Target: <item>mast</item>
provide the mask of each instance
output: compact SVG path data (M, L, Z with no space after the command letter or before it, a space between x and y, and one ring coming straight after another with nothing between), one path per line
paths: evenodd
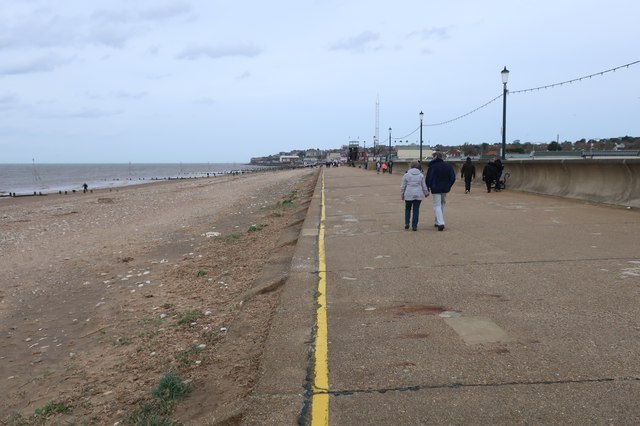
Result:
M40 181L42 180L40 176L37 171L35 164L35 160L36 159L32 158L33 170L34 176L34 180L36 181Z
M374 148L374 156L376 153L377 147L379 143L379 95L377 95L376 99L375 120L375 127L374 144L373 142Z

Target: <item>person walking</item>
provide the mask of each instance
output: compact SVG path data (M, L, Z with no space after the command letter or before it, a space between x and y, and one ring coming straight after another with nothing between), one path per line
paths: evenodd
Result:
M461 178L464 179L465 185L465 194L469 194L471 189L471 183L472 179L475 179L476 169L472 162L470 157L467 157L466 160L461 169Z
M410 169L406 172L402 179L401 186L401 198L405 203L405 229L409 229L410 223L413 231L417 231L417 227L419 220L419 215L420 205L423 199L429 195L424 176L419 169L419 163L413 160L410 165Z
M498 177L498 170L492 158L485 166L483 170L482 178L486 185L487 193L491 193L491 187L494 181L497 181Z
M426 179L426 186L433 196L432 201L435 214L435 222L434 226L438 228L438 231L443 231L445 227L444 213L447 195L456 180L456 175L452 165L443 160L441 152L436 151L432 155L433 159L429 163Z

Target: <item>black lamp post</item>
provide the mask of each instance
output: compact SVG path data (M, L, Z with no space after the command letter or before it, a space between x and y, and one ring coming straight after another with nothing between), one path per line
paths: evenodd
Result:
M501 73L502 80L503 84L503 113L502 136L502 154L501 156L502 160L506 160L506 100L508 91L507 88L507 84L509 72L505 66Z
M420 166L422 169L423 152L422 153L423 137L423 132L422 134L423 128L423 120L424 114L422 111L419 113L420 125L420 158L419 160Z
M389 131L389 145L387 157L387 163L389 162L391 153L391 133L392 129L390 126Z

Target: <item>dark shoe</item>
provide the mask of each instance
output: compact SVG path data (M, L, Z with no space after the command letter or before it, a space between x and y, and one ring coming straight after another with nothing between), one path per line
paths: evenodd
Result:
M436 229L439 225L434 223L434 227L436 227Z
M409 229L409 225L407 224L406 223L404 229Z
M445 226L443 225L439 225L438 227L438 231L443 231L445 228Z
M487 193L490 193L491 192L490 188L488 191L487 189Z
M417 231L417 228L412 228L413 231Z

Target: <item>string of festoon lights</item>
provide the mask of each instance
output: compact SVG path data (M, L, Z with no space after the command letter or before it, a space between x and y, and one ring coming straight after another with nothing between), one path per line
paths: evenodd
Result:
M640 60L623 65L619 66L603 71L581 77L561 82L543 86L527 89L512 91L508 91L509 94L514 94L523 93L540 90L547 89L572 83L577 82L594 77L602 76L607 73L614 72L619 69L626 68L640 63Z
M508 94L518 94L553 88L596 77L603 76L608 73L614 72L623 68L627 68L640 63L640 59L632 62L609 69L595 73L572 79L560 82L537 87L519 90L509 90ZM464 114L448 120L440 122L422 124L426 127L431 127L443 125L451 123L466 117L484 108L503 97L503 93L480 106ZM392 138L396 140L402 140L412 135L419 130L419 125L416 129L404 137Z

